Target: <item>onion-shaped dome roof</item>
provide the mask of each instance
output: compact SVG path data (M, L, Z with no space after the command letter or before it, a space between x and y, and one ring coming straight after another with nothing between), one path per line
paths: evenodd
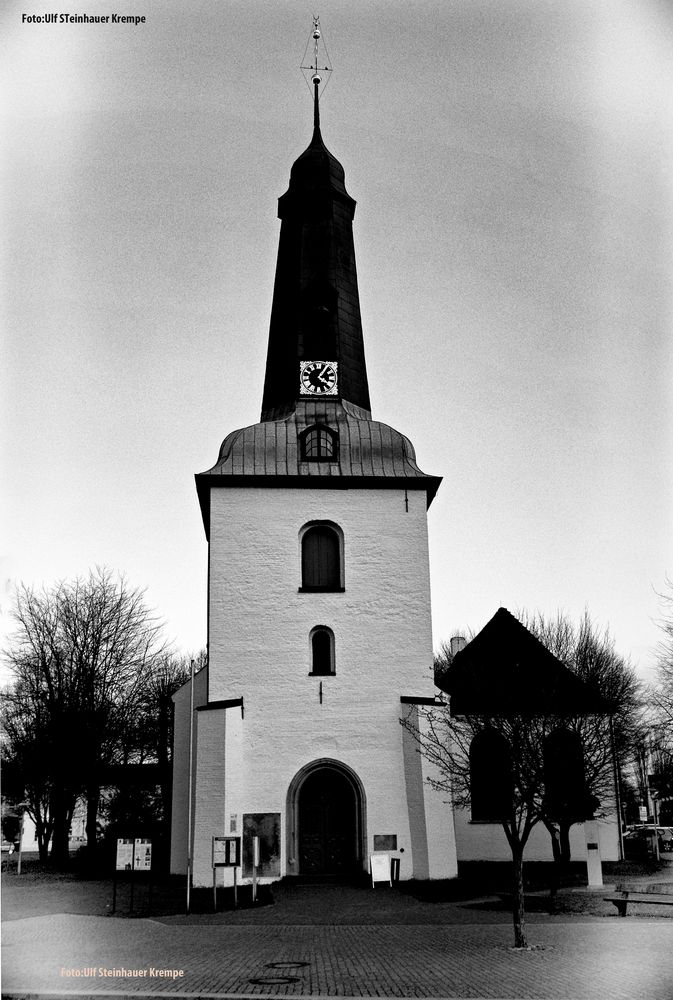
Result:
M196 476L202 506L209 487L252 484L306 486L336 486L335 478L354 488L359 485L421 489L427 492L429 505L442 479L425 474L417 465L414 447L408 438L387 424L362 417L356 408L343 401L299 401L294 412L283 419L263 421L231 432L222 443L217 461L212 468ZM331 431L335 441L334 456L329 460L309 460L302 453L301 441L303 433L315 425Z

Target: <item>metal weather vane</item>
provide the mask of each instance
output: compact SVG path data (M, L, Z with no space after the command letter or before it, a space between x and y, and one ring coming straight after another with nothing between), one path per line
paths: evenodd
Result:
M313 24L308 39L300 68L303 74L310 92L318 91L322 94L329 81L332 71L332 67L320 26L320 20L318 15L313 15ZM313 44L313 58L311 64L307 64L312 42Z

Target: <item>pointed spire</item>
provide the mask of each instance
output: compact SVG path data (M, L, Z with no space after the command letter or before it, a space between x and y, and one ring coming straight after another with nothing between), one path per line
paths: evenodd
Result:
M312 31L307 42L301 68L310 90L312 85L313 91L314 113L314 127L312 143L322 142L320 131L320 114L319 105L320 87L324 82L323 91L328 83L332 69L320 26L320 20L318 15L313 15L313 22ZM313 54L311 63L307 65L307 56L310 46L313 41ZM321 42L324 55L320 56L320 48ZM326 78L321 74L327 74Z
M314 127L313 140L321 139L320 130L319 96L319 90L320 78L317 74L314 78Z
M328 361L339 367L338 396L370 418L370 405L360 312L352 228L355 203L346 190L343 167L326 147L321 136L319 99L325 71L331 72L331 67L319 61L318 46L321 36L318 17L314 17L312 35L314 51L311 65L302 65L309 88L313 90L314 128L311 143L292 165L288 191L279 199L278 210L281 228L269 337L269 344L262 409L262 420L274 420L293 412L302 393L299 382L299 364L308 361Z

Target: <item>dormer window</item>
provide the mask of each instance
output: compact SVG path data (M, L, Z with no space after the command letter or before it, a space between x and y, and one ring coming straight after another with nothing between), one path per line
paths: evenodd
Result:
M338 461L338 433L323 425L314 425L303 432L300 439L301 453L302 460L309 461Z

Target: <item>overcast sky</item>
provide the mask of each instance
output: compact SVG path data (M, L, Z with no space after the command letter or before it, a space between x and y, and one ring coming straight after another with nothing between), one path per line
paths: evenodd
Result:
M356 199L355 242L373 414L412 438L422 470L445 478L429 513L435 642L460 629L480 629L499 607L593 615L646 675L654 661L661 592L672 566L671 252L673 248L672 17L664 1L424 0L325 0L318 9L334 72L322 100L322 137L345 167L348 192ZM3 463L2 613L5 631L13 582L48 583L106 564L143 588L179 651L197 651L206 640L206 545L192 475L211 467L226 433L259 419L278 234L277 199L286 189L291 165L311 139L311 95L298 68L311 27L312 6L305 2L86 1L71 12L145 14L145 25L23 24L26 3L9 2L2 17Z

